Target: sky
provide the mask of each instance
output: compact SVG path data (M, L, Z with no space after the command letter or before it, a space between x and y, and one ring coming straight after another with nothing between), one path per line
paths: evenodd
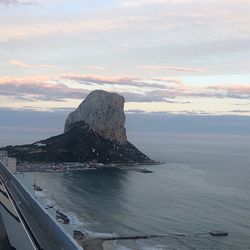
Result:
M188 113L219 115L250 115L250 2L246 0L111 0L104 1L98 0L0 0L0 108L16 109L51 110L56 108L65 109L77 107L89 92L95 89L101 89L122 94L126 100L125 110L131 112L166 112L176 114Z
M126 98L125 108L127 119L126 125L129 132L141 130L145 132L188 133L222 133L242 135L250 133L250 1L245 0L91 0L0 0L0 136L0 145L11 143L28 143L62 131L64 122L69 112L76 108L92 90L99 89L119 93Z

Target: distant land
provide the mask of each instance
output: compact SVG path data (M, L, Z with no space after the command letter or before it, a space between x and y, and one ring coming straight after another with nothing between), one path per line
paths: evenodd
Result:
M154 163L151 159L140 151L132 144L127 139L126 130L124 126L125 122L124 104L125 100L122 96L115 93L111 93L100 90L95 90L90 93L75 111L71 112L65 122L64 133L53 137L30 144L25 145L9 146L1 148L1 150L7 150L10 156L17 158L18 163L29 162L35 163L36 162L99 162L104 164L111 163L125 163L129 164L140 163Z

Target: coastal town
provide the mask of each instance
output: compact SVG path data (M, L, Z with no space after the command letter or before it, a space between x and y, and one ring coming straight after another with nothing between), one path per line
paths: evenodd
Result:
M17 165L17 171L20 172L61 172L79 170L93 170L102 167L104 167L104 164L100 163L91 162L87 163L75 162L66 162L56 163L52 162L52 163L43 162L39 163L34 163L26 162Z
M141 166L150 165L152 164L140 163L135 163L131 164L127 163L126 164L117 162L118 163L110 163L108 164L100 163L95 160L88 162L62 162L58 163L52 162L51 163L47 162L34 162L36 163L28 162L23 162L19 164L16 158L8 156L8 151L4 150L0 150L0 160L12 173L23 172L62 172L71 171L90 170L94 170L102 168L117 168L126 171L134 171L144 173L152 173L152 171L141 167ZM161 164L160 162L155 162L155 166Z

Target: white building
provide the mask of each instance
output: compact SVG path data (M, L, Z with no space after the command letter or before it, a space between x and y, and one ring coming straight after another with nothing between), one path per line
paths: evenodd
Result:
M43 143L37 142L39 143L35 143L35 146L42 147L46 147L46 145L47 144Z

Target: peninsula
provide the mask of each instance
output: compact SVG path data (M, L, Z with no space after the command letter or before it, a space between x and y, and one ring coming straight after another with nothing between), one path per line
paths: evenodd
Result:
M70 113L65 122L64 132L59 135L27 145L8 146L0 150L7 150L10 156L16 158L19 164L26 162L33 163L45 163L78 162L82 163L91 162L106 164L147 164L154 163L149 157L144 154L128 141L126 136L124 105L125 101L124 97L115 93L111 93L100 90L95 90L89 94L76 110Z

